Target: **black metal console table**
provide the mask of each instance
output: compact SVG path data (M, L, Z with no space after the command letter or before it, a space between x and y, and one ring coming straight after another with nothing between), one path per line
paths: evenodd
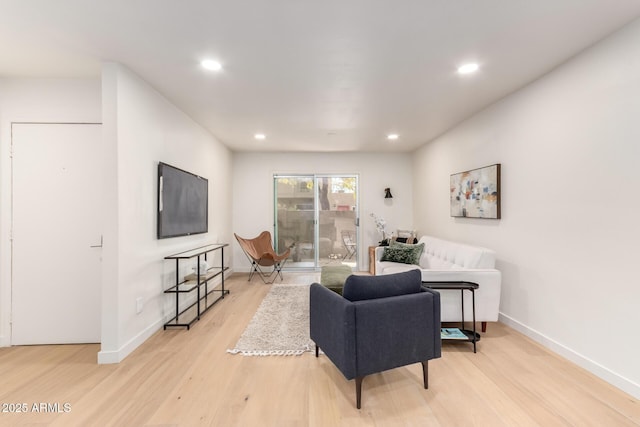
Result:
M423 285L431 289L440 290L460 290L461 294L461 305L462 317L460 330L468 339L450 339L456 341L469 342L473 342L473 350L476 354L476 344L480 339L480 334L476 332L475 307L475 290L480 287L477 283L465 281L438 281L440 282L422 281ZM466 290L470 291L472 295L473 330L472 331L464 329L464 291Z
M217 302L230 292L224 288L224 272L229 268L224 266L224 248L229 245L225 243L217 243L208 245L165 257L166 260L175 260L176 276L176 284L163 292L175 295L175 316L164 325L165 330L169 327L186 327L187 329ZM207 261L208 255L213 252L219 250L221 255L220 265L207 268L206 272L201 270L201 261ZM182 278L180 274L180 261L190 260L196 259L195 272ZM180 295L188 295L196 291L196 301L180 311ZM220 288L214 287L210 288L209 281L221 275L221 283Z

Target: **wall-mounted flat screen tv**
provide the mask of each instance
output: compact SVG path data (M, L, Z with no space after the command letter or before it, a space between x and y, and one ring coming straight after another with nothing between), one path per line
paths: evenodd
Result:
M208 232L208 180L202 177L159 161L158 168L158 199L157 236L160 239Z

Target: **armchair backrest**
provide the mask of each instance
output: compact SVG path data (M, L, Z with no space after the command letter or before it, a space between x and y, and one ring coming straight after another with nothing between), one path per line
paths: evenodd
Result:
M376 276L372 276L350 275L346 280L343 289L343 296L350 301L356 301L389 297L416 293L420 292L422 283L421 272L417 269L413 269L408 271L396 274Z
M441 356L440 315L440 300L438 292L422 289L417 293L354 302L355 306L355 344L356 376L362 376L414 363L418 363Z

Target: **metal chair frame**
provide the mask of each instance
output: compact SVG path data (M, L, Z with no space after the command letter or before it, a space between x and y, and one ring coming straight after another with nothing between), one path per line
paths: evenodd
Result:
M355 255L356 251L357 244L353 238L353 232L348 230L342 230L341 235L342 241L346 251L345 255L343 256L343 260L350 259Z

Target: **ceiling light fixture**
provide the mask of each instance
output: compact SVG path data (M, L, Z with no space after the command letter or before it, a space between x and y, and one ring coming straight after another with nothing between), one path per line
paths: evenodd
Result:
M204 60L200 63L205 69L213 71L219 71L222 69L222 65L217 61L213 60Z
M461 66L457 70L459 74L470 74L475 72L479 69L479 65L476 63L468 63Z
M399 135L397 134L388 134L387 137L388 140L397 140L399 137Z
M258 133L254 135L254 138L257 140L262 140L266 139L266 135L261 133Z

